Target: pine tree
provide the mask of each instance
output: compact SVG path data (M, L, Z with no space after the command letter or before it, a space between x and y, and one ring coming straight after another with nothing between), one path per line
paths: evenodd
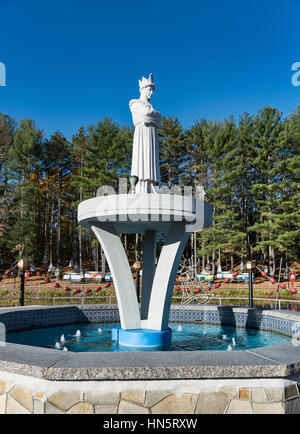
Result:
M118 184L118 164L116 164L118 159L115 152L115 142L120 130L119 126L109 118L105 117L102 121L99 121L94 125L88 127L89 137L88 148L88 152L84 169L85 186L86 190L90 192L91 197L95 196L98 188L102 186L109 185L116 187Z
M164 117L162 119L162 124L159 130L160 154L160 160L161 180L168 185L168 189L173 185L179 185L180 181L180 176L184 170L183 166L186 155L186 149L184 141L184 135L182 125L176 117L174 118L170 116L168 118Z
M51 214L52 226L54 223L54 213L56 216L56 260L58 267L61 263L62 235L61 228L63 211L64 199L70 185L70 175L71 163L70 159L71 155L71 151L70 144L60 131L56 131L50 138L50 140L46 140L44 145L45 153L45 169L49 178L52 180L50 190L50 199L52 202L52 210ZM66 207L66 214L69 210ZM52 227L50 231L54 231ZM52 252L50 252L51 256L52 258Z
M274 204L276 211L274 215L274 226L276 226L276 245L279 255L284 255L290 261L298 259L300 252L300 161L300 107L299 105L297 111L291 115L290 121L284 123L284 130L280 135L280 147L281 151L278 156L278 161L272 172L273 177L276 178L277 189L274 184L272 191L274 195Z
M10 215L10 202L8 194L9 183L8 170L9 151L13 143L15 125L15 121L7 115L0 113L0 255L2 259L10 257L6 241L8 229L9 229Z
M85 182L84 175L84 170L85 162L88 151L88 145L89 137L87 133L83 127L80 127L77 134L72 137L72 143L73 147L72 152L72 163L73 161L71 176L71 185L73 188L73 199L72 206L76 212L76 218L77 216L77 208L79 203L82 202L85 196L86 192L84 189ZM79 268L82 272L83 268L83 238L84 230L79 224L77 227L78 250L77 259L78 257Z
M285 141L282 140L282 133L284 130L285 124L282 119L282 115L276 108L272 108L268 106L258 112L254 119L254 138L256 157L253 162L256 181L252 187L251 191L254 196L255 204L255 211L257 214L257 219L253 226L249 229L256 232L256 245L254 250L262 253L264 260L268 255L270 275L274 277L276 264L275 251L278 246L276 240L278 233L278 228L275 217L277 211L276 204L276 196L280 193L281 187L280 182L280 178L277 173L277 166L284 153Z
M186 181L185 181L187 185L192 185L196 183L203 185L204 189L208 190L212 183L211 170L211 160L208 151L213 144L214 134L219 125L209 122L202 118L200 121L195 121L192 127L185 132L185 137L187 157L187 162L184 176Z
M199 121L195 121L191 128L188 129L185 133L185 137L187 156L185 172L182 177L185 185L195 186L195 184L202 185L206 193L213 185L212 161L208 150L213 146L215 133L220 128L220 124L207 121L204 118ZM196 246L197 253L202 256L202 268L205 268L205 259L206 255L210 255L213 251L209 247L213 233L202 230L196 234L196 243L192 243ZM201 247L197 250L197 243Z
M21 120L15 133L13 145L9 151L9 155L10 159L8 165L10 181L9 184L9 194L12 198L13 215L11 227L8 236L8 244L12 252L17 252L20 257L24 256L33 261L38 255L40 247L39 236L38 206L39 200L39 185L42 174L41 166L42 146L43 133L38 128L32 119Z
M244 115L239 117L238 130L238 140L235 148L233 152L234 161L233 165L234 165L237 176L236 190L235 194L239 204L241 224L241 229L244 234L242 256L242 261L245 257L248 259L253 258L253 245L255 242L255 238L249 228L255 223L254 206L254 202L251 193L251 188L255 181L255 171L253 166L253 162L256 155L253 134L254 134L253 119L248 113L244 113Z
M132 152L133 138L134 130L130 127L121 127L118 133L112 143L112 151L114 155L114 163L117 170L118 177L123 177L129 178L131 171L131 164Z
M213 146L208 151L212 162L211 169L213 176L214 184L207 192L207 199L213 206L214 211L213 226L204 232L210 239L209 247L213 258L213 272L215 256L217 251L225 250L230 253L231 259L231 266L233 267L234 256L241 256L243 253L242 248L244 236L241 225L239 203L237 193L237 182L239 174L236 167L235 154L238 141L238 130L232 117L224 121L222 125L215 132ZM221 259L219 254L219 260Z

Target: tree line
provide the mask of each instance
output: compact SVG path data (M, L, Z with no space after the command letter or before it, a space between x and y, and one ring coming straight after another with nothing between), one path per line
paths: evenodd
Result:
M184 129L177 117L163 117L159 135L162 186L203 184L205 192L205 199L213 205L213 227L194 233L184 253L188 256L197 253L202 259L201 269L209 262L214 270L217 264L230 269L239 263L251 258L269 267L270 275L274 275L280 258L289 263L300 258L300 152L300 106L286 118L275 108L267 106L252 115L245 113L235 120L232 116L222 121L196 120L191 127ZM32 119L16 120L6 114L0 113L0 263L9 264L21 257L26 257L37 265L48 262L58 267L66 266L71 261L77 263L79 268L89 267L105 269L105 257L92 232L80 227L77 222L77 205L83 200L96 196L98 187L111 184L117 192L119 177L129 178L130 174L133 133L133 127L119 125L110 118L105 118L86 128L81 127L69 141L59 130L47 138ZM141 254L141 238L123 234L122 238L130 259L137 259Z

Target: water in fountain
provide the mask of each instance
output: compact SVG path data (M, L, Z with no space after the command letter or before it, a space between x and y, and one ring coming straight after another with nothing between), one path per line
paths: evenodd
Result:
M63 351L68 351L67 347L63 347Z
M98 328L98 333L101 334L102 333L102 329L100 328Z
M228 326L221 326L204 324L186 323L171 323L174 331L173 342L171 346L164 349L167 351L200 351L204 350L215 351L219 350L226 351L230 343L232 351L239 350L245 350L262 346L271 345L275 345L290 341L290 337L265 331L239 328ZM137 351L136 348L125 347L115 344L111 344L111 330L115 327L115 323L92 323L88 324L76 324L64 325L63 330L61 325L54 327L29 330L7 333L6 339L8 342L45 347L46 348L52 347L61 352L65 346L71 352L83 352L102 351L104 352ZM79 327L81 331L81 338L75 338L75 334ZM65 343L60 341L60 337L63 331L65 338ZM179 324L182 328L182 332L177 331ZM228 339L221 339L225 333ZM236 346L231 339L234 335ZM98 332L99 327L103 330L101 334ZM148 351L156 351L152 349Z
M76 335L74 336L79 337L81 336L81 332L82 331L78 330L76 331Z
M225 333L222 337L224 340L227 339L227 335Z
M232 341L233 346L236 346L236 342L234 337L233 336Z
M228 345L227 351L232 351L232 346L230 345Z
M65 338L63 334L62 333L60 340L60 342L65 342Z
M178 325L177 331L182 332L182 326L180 325Z

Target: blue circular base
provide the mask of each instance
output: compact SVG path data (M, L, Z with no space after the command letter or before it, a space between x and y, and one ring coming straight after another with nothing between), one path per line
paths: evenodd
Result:
M143 329L125 330L119 327L112 328L112 340L120 344L121 345L133 347L156 347L167 346L171 344L172 333L172 329L169 328L165 330L159 331L160 330Z

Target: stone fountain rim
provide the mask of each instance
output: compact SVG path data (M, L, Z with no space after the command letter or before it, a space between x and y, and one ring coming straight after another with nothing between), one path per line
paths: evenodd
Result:
M110 353L77 353L10 343L0 344L0 370L13 373L56 381L72 381L138 380L204 379L239 378L285 378L300 372L300 346L292 342L247 350L227 351L138 352ZM108 308L117 309L115 305L80 305L62 306L36 306L5 308L0 308L0 322L2 315L25 311L38 310L46 314L48 309L75 309L83 310ZM278 318L300 322L300 313L288 311L222 307L233 312L241 312L258 311L263 315L269 315L274 319ZM216 310L220 307L213 305L176 305L171 309L190 309Z

